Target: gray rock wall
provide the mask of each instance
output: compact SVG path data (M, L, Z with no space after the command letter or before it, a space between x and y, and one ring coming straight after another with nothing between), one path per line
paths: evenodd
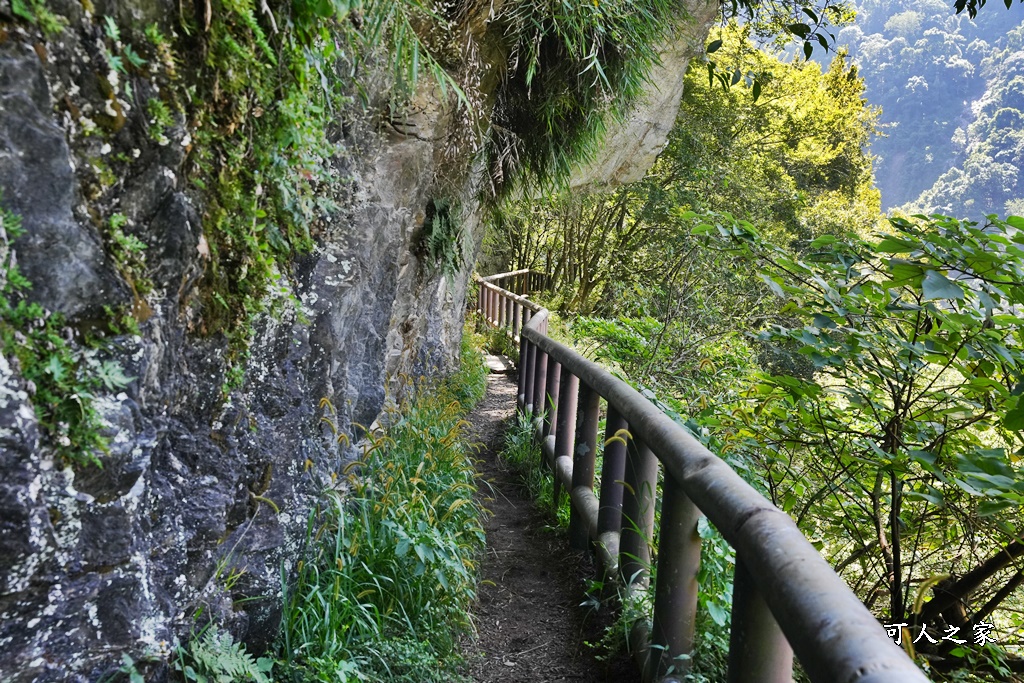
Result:
M355 436L355 424L373 424L388 397L400 390L400 375L448 373L457 359L470 268L449 281L422 264L416 245L430 195L436 188L445 118L434 92L420 93L415 135L383 134L366 127L348 135L349 153L336 163L353 180L310 254L295 257L293 277L283 280L276 315L259 318L242 388L224 396L227 342L221 335L202 335L189 302L209 257L202 209L184 179L188 133L181 120L163 146L148 137L144 112L128 110L110 135L91 135L90 125L104 122L106 101L95 53L98 28L82 6L129 21L166 21L178 12L177 0L49 2L70 19L70 28L53 41L12 20L9 0L0 0L0 190L4 207L22 216L26 234L11 245L21 270L34 284L30 298L69 317L69 338L106 316L105 306L142 306L139 334L108 335L104 347L84 353L120 364L131 383L96 396L110 448L99 467L71 467L60 460L33 411L33 387L22 378L16 359L0 355L0 681L95 681L118 665L122 653L158 659L147 671L158 680L167 675L166 655L196 624L196 614L216 618L257 652L270 644L276 635L282 575L298 558L309 511L345 458L351 457L322 422L321 398L333 403L338 431ZM154 291L141 304L103 246L95 206L118 208L145 242ZM479 250L482 232L474 198L481 174L472 171L456 182L473 248ZM97 162L119 151L131 156L130 170L108 187L98 181ZM496 83L502 66L491 63L482 80Z

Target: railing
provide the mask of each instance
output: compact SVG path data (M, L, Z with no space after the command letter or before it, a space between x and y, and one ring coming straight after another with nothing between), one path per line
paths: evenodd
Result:
M480 278L479 313L492 325L508 328L508 336L520 340L518 405L531 418L545 458L555 473L555 497L564 487L571 499L569 540L578 549L594 547L608 576L620 576L630 589L649 586L659 461L664 468L652 632L636 627L630 639L645 681L670 680L687 671L694 643L700 554L697 520L704 514L736 551L728 675L730 683L791 683L794 653L814 683L916 683L928 680L808 541L790 519L686 431L634 389L582 355L546 336L548 311L522 296L537 274L519 271ZM607 403L600 495L593 492L601 400ZM513 282L520 295L497 286L497 282Z
M543 287L545 276L527 269L489 276L485 278L474 276L479 286L477 309L481 316L494 327L505 329L507 336L520 344L520 330L536 314L546 309L527 299L525 294ZM546 335L547 329L546 315L539 330ZM499 281L507 287L498 286Z

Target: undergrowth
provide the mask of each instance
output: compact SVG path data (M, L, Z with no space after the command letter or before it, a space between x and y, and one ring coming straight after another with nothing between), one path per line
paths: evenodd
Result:
M270 683L269 673L273 666L273 660L266 658L255 659L245 651L243 644L234 641L230 633L221 631L214 626L210 626L202 633L194 637L187 648L178 647L174 664L175 669L190 683Z
M463 346L463 371L437 386L422 381L412 388L416 397L395 408L386 420L390 428L365 440L362 457L345 470L307 520L306 551L293 582L284 577L286 586L280 643L284 681L336 681L381 680L415 683L454 681L459 661L458 638L472 629L467 609L476 597L477 560L484 547L483 509L475 499L476 475L463 434L465 407L482 397L486 374L479 353Z
M505 435L505 444L499 456L501 460L520 476L530 496L552 514L557 526L567 529L569 520L569 505L567 496L564 491L558 502L553 499L553 479L550 468L546 465L540 447L533 438L532 426L529 418L517 411L514 422L509 425Z
M703 517L697 528L702 541L695 647L691 662L678 662L677 666L685 667L685 674L676 669L671 670L681 681L695 683L711 683L726 678L731 615L732 581L735 553L720 533ZM589 644L597 650L599 659L610 657L629 648L629 635L638 621L647 622L648 632L652 628L657 551L652 547L652 563L645 568L651 579L647 587L627 591L623 582L617 578L609 582L591 580L588 592L591 597L584 605L598 607L611 599L615 618L598 642ZM569 501L564 492L557 504L553 500L553 477L550 469L544 462L539 445L533 438L533 431L529 418L517 412L516 421L508 428L501 459L520 475L532 498L552 513L558 526L566 529L569 519ZM596 472L595 489L599 490L603 448L600 444L595 467ZM660 524L660 492L655 499L659 502L655 513L654 538L658 539ZM707 440L707 433L697 433L698 439ZM603 423L598 433L604 433Z

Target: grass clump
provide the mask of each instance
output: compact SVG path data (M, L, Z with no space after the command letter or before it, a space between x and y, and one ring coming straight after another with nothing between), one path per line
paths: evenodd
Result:
M605 0L601 2L550 3L545 0L520 0L505 3L495 21L509 38L511 71L497 94L490 154L491 174L499 192L520 183L548 185L567 179L575 165L591 159L606 128L606 116L621 117L642 92L651 67L659 62L658 52L671 32L677 5L669 0Z
M533 438L533 430L530 418L517 411L514 423L510 425L505 435L505 443L500 456L501 460L520 476L529 494L538 504L547 505L553 513L558 526L567 528L569 521L569 498L563 493L558 501L554 500L553 476L546 464L539 445Z
M482 395L481 363L463 346L464 371L439 386L417 385L414 398L388 416L390 428L366 441L362 458L347 469L342 481L348 489L336 483L308 519L306 556L299 564L296 580L286 589L280 655L291 680L447 682L457 678L459 636L472 629L467 609L476 597L477 559L484 547L483 509L475 499L476 475L464 437L463 405L455 396L471 402Z

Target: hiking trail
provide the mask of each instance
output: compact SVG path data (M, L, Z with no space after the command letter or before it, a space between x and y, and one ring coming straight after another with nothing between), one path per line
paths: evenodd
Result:
M606 606L598 612L580 605L589 600L585 592L586 580L593 576L594 564L589 555L574 552L567 547L564 530L555 529L551 514L532 501L518 475L499 460L506 430L514 418L517 386L508 374L490 374L486 396L468 416L470 441L481 444L477 464L480 478L478 495L491 513L486 522L487 546L482 562L478 600L473 612L478 639L465 643L466 672L472 680L481 683L552 683L583 680L628 683L639 681L638 673L629 656L620 653L606 662L596 659L602 652L585 644L599 641L611 617Z

